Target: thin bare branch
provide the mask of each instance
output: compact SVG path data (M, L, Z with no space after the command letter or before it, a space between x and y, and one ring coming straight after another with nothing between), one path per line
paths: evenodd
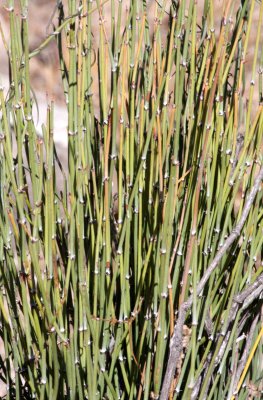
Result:
M236 373L233 375L230 388L231 387L233 382L233 386L234 392L236 388L240 377L247 361L247 359L252 343L253 338L258 320L259 316L257 315L254 320L251 326L246 342L245 348L243 352L243 354L238 366ZM229 392L228 396L228 400L230 400L232 397L234 393Z
M181 306L179 309L178 318L174 328L174 332L170 342L170 347L169 356L162 388L161 393L160 400L167 400L168 398L171 385L174 375L177 363L179 359L182 349L182 336L183 326L187 312L192 305L193 301L193 297L191 295ZM213 260L204 274L197 287L197 294L200 295L214 270L216 269L220 261L225 254L236 239L239 237L244 224L247 218L263 179L263 167L262 165L260 171L248 196L240 219L236 226L217 253ZM236 300L242 301L244 294L242 292ZM263 280L263 273L256 282ZM251 294L251 287L245 291L249 290ZM254 282L251 286L255 285Z

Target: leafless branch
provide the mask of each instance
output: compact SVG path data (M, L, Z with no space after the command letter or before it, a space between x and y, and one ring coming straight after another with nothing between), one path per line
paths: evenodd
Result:
M245 310L254 300L258 298L260 294L263 290L263 274L261 274L251 285L241 292L234 296L233 303L229 313L228 321L227 322L224 331L220 334L225 335L228 329L231 322L235 319L237 311L238 311L238 305L242 305L242 310Z
M217 253L213 260L205 272L197 287L197 294L199 297L211 275L218 265L224 255L233 243L240 235L241 231L250 211L263 179L263 165L261 168L252 188L247 198L241 217L236 226ZM183 326L187 312L192 305L193 301L193 297L191 296L180 306L178 314L178 318L174 328L174 332L170 342L170 346L169 357L161 392L160 400L167 400L177 364L182 350L182 338ZM236 301L241 300L242 296L236 300ZM263 274L259 277L263 280Z
M234 391L236 389L239 379L247 361L248 354L250 350L252 342L259 316L257 315L253 321L246 342L245 349L244 349L242 357L238 365L237 371L236 372L233 376L231 381L230 388L233 387ZM228 400L232 399L233 393L229 392L228 396Z
M242 308L243 312L250 305L252 301L256 300L260 295L263 290L263 273L257 280L246 289L239 293L234 297L233 302L226 325L225 329L217 335L215 346L220 337L225 336L219 350L218 354L214 362L214 369L219 365L224 355L229 341L231 336L232 324L236 317L238 310L242 303ZM195 400L198 396L202 380L202 376L205 376L205 372L199 375L194 386L194 389L191 396L191 400ZM243 329L249 317L250 312L247 312L240 321L238 328L238 337L243 333ZM251 326L249 336L255 329L254 325L258 320L259 316L257 315L253 322ZM207 369L212 358L212 353L210 353L207 358L206 365L205 363ZM233 376L238 376L238 380L239 378L243 369L242 368L240 373L234 369ZM249 341L250 335L248 339L247 338L246 349L250 350L251 344ZM248 294L251 298L251 302L246 303L245 300ZM231 381L232 388L235 387L234 382L234 377ZM206 390L208 390L210 381L208 381ZM241 360L238 364L242 363L243 355ZM243 306L247 304L247 307ZM212 374L210 378L211 380ZM245 360L246 363L246 357Z
M195 383L194 388L191 395L191 400L195 400L199 398L198 397L202 381L204 375L205 377L207 372L207 371L209 367L209 363L210 363L212 357L212 353L210 352L207 357L207 359L204 364L203 369L202 375L201 373Z

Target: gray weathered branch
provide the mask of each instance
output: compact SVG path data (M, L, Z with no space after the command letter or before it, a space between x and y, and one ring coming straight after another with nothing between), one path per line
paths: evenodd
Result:
M262 165L259 173L255 180L254 184L246 200L244 208L240 219L235 227L229 236L225 241L223 245L218 251L216 255L205 272L197 287L197 295L201 294L205 286L211 275L218 265L224 255L233 243L240 235L241 231L250 211L263 179L263 166ZM160 400L167 400L177 364L182 350L182 335L186 314L193 302L193 296L190 296L181 306L179 309L177 321L174 328L174 332L170 342L169 357L161 392Z

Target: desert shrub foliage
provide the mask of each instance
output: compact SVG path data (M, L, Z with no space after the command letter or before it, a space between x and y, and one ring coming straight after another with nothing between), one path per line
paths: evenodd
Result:
M10 34L6 38L1 28L1 46L5 46L9 59L9 87L0 87L0 331L2 350L0 356L0 380L6 387L6 399L183 399L260 399L262 395L262 308L263 274L262 256L263 226L262 191L263 168L262 164L263 104L262 1L222 1L219 16L213 1L91 1L58 1L47 37L38 48L29 50L30 28L27 0L8 0L4 11L9 17ZM56 40L68 121L68 142L67 167L62 167L53 138L56 103L48 99L46 122L38 133L33 112L37 99L31 87L30 61ZM250 38L252 29L255 33L252 52Z

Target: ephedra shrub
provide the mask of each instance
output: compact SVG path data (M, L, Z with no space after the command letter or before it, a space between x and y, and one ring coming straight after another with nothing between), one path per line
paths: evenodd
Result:
M262 250L263 233L262 180L263 176L262 157L263 114L262 109L262 24L263 2L250 0L214 2L178 1L58 1L53 20L53 31L37 49L29 53L30 25L27 18L30 2L9 0L4 11L9 15L10 35L1 39L9 55L10 86L0 89L0 255L1 385L6 389L3 399L233 399L262 398L262 301L263 279ZM38 133L32 111L36 100L31 88L30 62L52 41L56 40L68 117L68 166L63 169L54 144L54 102L48 105L46 123Z

